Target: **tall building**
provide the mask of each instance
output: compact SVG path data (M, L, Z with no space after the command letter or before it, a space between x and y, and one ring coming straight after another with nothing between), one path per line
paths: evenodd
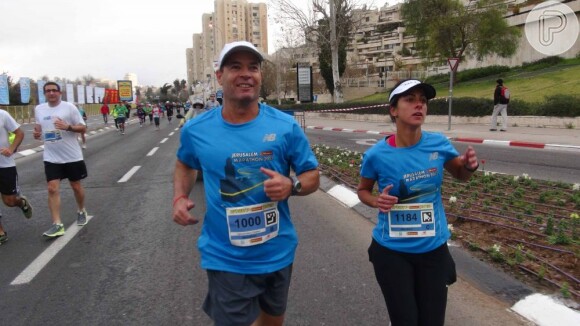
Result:
M126 73L124 77L124 80L128 80L132 81L132 86L134 87L139 86L138 81L137 74L133 73Z
M194 74L194 69L193 52L194 52L193 48L187 48L186 51L186 56L187 76L187 81L188 85L193 85L194 79L195 81Z
M193 35L192 58L193 62L191 65L193 73L193 80L205 82L214 78L214 61L218 60L219 53L225 44L233 41L244 40L251 42L264 54L268 54L267 19L267 5L264 3L248 3L247 0L215 0L214 5L214 13L202 13L202 33ZM211 84L215 88L215 80Z

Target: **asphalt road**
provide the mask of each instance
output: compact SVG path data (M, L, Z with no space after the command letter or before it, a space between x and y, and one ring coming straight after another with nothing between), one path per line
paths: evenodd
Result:
M85 155L90 176L84 181L87 196L86 205L91 220L26 284L10 285L30 264L62 239L47 241L40 236L50 225L41 152L17 161L21 187L34 206L34 218L26 221L18 209L2 207L3 223L11 239L0 247L0 324L14 325L211 325L201 308L207 285L205 272L200 269L196 241L200 226L181 227L171 221L172 175L179 134L163 120L161 131L156 132L151 126L140 128L134 124L128 127L125 137L112 130L90 137ZM291 199L291 208L300 239L289 300L286 325L386 325L389 317L366 254L373 224L355 212L343 206L321 190L307 197ZM526 325L524 321L508 310L509 304L485 293L468 283L460 276L459 282L451 287L446 325ZM75 209L74 198L69 186L64 182L61 190L63 221L67 227L75 223ZM195 187L191 197L198 203L193 213L202 214L205 209L202 187ZM139 169L125 182L118 181L137 165Z

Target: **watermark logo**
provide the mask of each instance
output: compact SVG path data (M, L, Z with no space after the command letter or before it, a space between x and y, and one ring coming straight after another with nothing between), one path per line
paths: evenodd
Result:
M536 51L546 55L559 55L569 50L577 41L580 29L579 23L575 13L569 6L555 1L546 1L534 7L529 13L526 19L525 28L525 34L528 41Z

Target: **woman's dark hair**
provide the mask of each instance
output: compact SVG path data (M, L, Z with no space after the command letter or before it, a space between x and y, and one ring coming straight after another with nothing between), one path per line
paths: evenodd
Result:
M45 84L43 87L43 92L45 92L46 86L52 85L56 86L58 91L61 92L60 85L55 82L50 81L46 83Z

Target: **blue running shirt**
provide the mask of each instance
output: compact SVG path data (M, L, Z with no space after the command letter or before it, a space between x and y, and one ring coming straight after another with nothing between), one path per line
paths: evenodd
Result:
M409 253L422 253L430 251L445 243L450 235L441 198L441 188L444 172L444 163L460 155L444 135L430 132L422 132L422 136L419 142L411 147L396 148L391 146L383 139L373 146L364 154L361 169L361 176L378 182L379 193L388 185L394 185L389 194L399 197L399 204L407 204L410 208L428 206L432 205L432 209L417 208L406 213L401 211L391 213L391 221L389 215L379 212L377 224L373 231L373 238L381 245L393 250ZM422 236L421 231L405 237L401 235L407 230L416 230L412 227L418 225L428 228L430 236ZM399 221L401 214L404 218Z
M178 160L189 167L203 172L207 208L198 245L201 255L201 268L245 274L257 274L274 272L287 266L293 262L296 247L298 242L296 232L291 220L287 200L273 203L265 194L263 184L267 177L259 169L265 167L288 177L291 168L298 174L317 168L318 164L304 133L292 116L260 103L258 116L251 121L241 124L230 124L222 118L222 107L206 112L187 122L181 130L181 143L177 153ZM266 237L254 236L249 238L244 235L259 228L258 224L262 226ZM251 215L255 211L263 212L263 214Z

